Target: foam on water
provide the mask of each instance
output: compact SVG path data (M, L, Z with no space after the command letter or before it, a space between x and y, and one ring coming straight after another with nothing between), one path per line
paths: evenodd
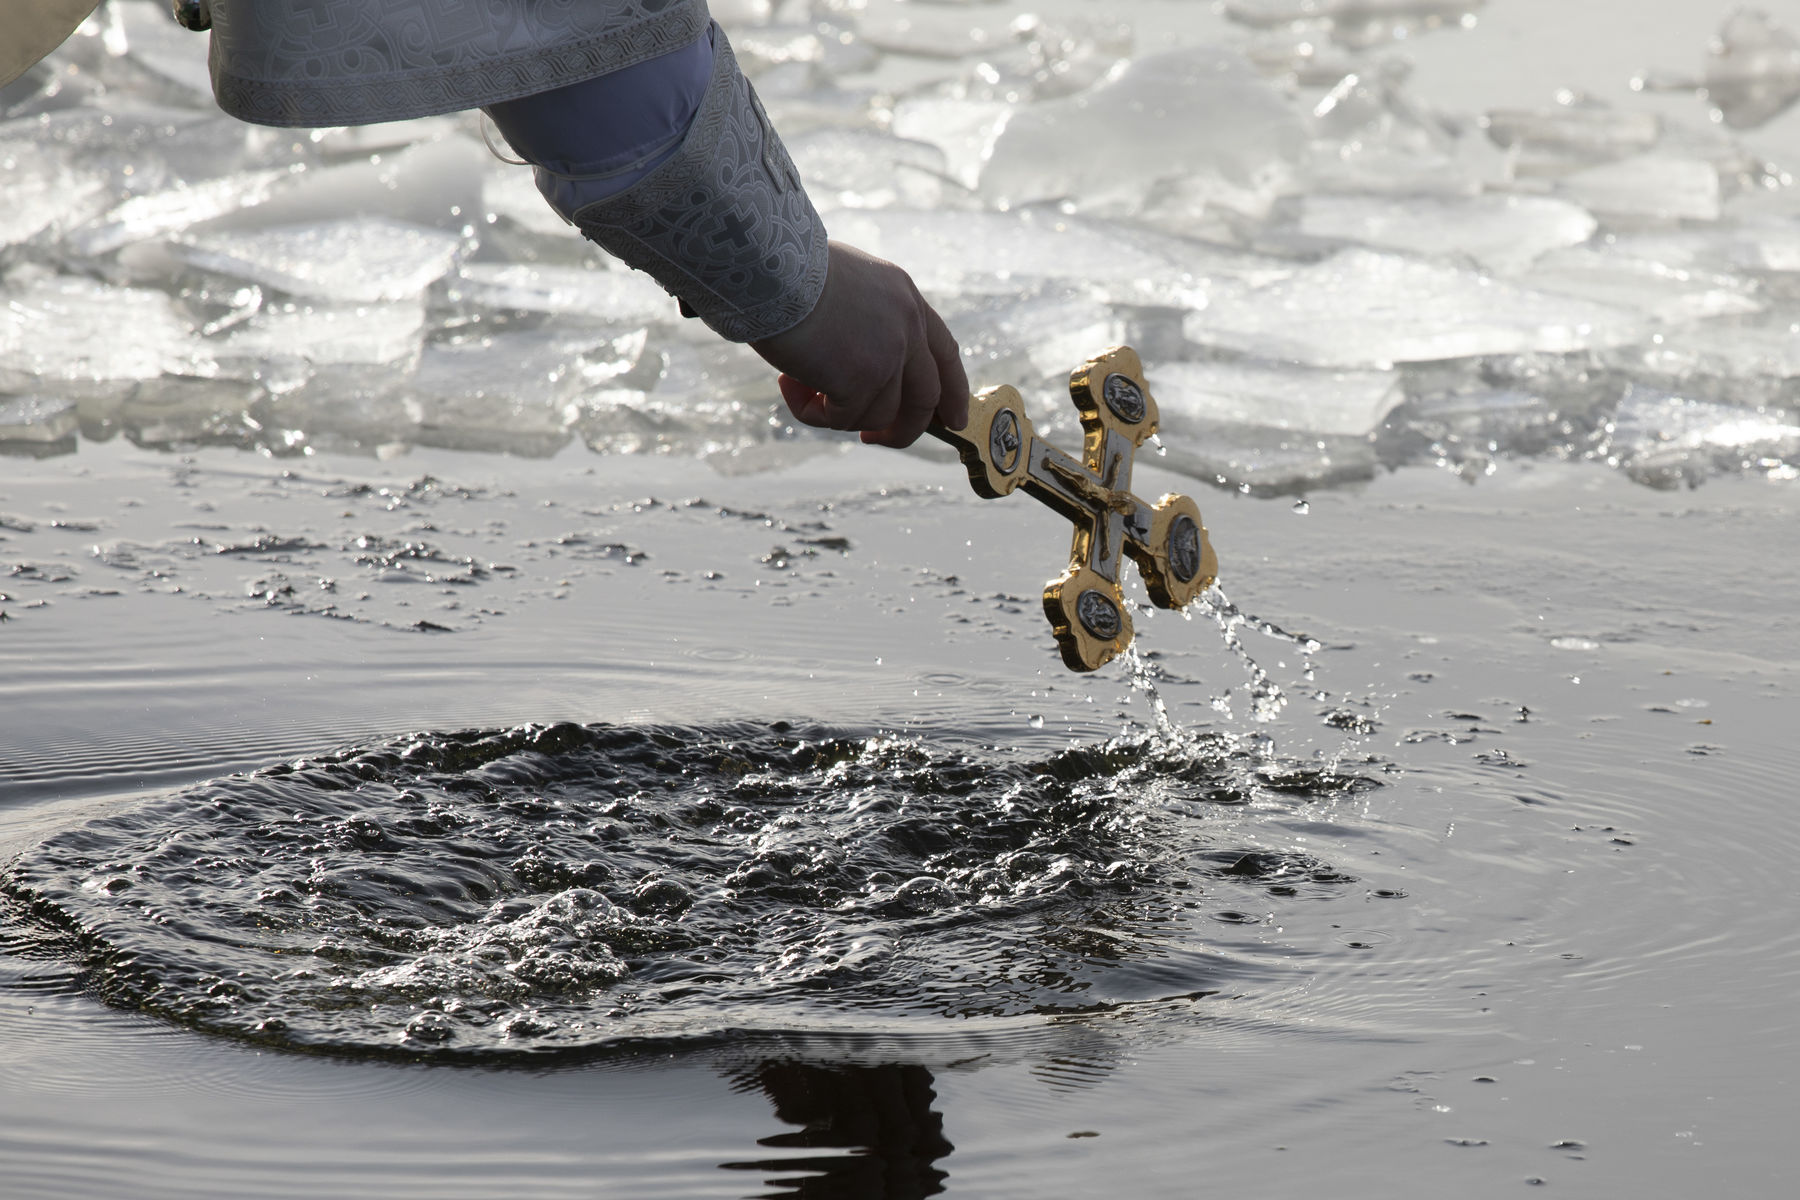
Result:
M1374 786L1367 776L1282 760L1223 735L1177 731L1164 717L1162 730L1038 757L942 749L914 739L760 727L654 728L560 725L406 738L269 767L92 820L29 849L0 872L0 888L37 950L78 965L84 985L109 1001L210 1031L302 1049L343 1053L516 1055L605 1048L630 1039L706 1037L734 1031L905 1033L954 1017L977 1033L981 1023L1118 1008L1213 992L1264 970L1250 954L1229 965L1174 936L1186 897L1205 891L1207 911L1237 912L1281 895L1331 894L1352 881L1320 861L1251 853L1222 816L1243 805L1290 807ZM1259 684L1255 704L1276 705L1279 692Z

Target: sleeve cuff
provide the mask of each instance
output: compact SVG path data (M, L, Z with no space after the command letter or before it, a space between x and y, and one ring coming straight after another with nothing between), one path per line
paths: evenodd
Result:
M631 266L645 271L723 338L740 342L761 340L788 330L811 312L824 286L829 256L826 231L749 82L742 76L724 33L715 24L713 71L699 109L680 146L648 175L621 191L585 202L578 181L539 179L552 203L590 239Z

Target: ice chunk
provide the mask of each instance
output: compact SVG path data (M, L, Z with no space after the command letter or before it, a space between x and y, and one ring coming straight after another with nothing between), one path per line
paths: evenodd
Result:
M632 270L599 270L580 267L510 263L467 263L449 282L449 299L485 308L587 317L599 322L636 326L677 317L676 302L648 276Z
M365 217L285 226L253 231L212 231L195 234L173 245L175 255L194 267L227 274L295 295L352 304L396 300L416 296L451 268L463 243L457 234L380 217Z
M1800 426L1790 414L1777 410L1746 408L1695 400L1633 384L1621 402L1600 452L1638 482L1660 487L1691 485L1718 471L1791 467L1800 457Z
M1373 430L1401 399L1398 377L1392 370L1335 371L1252 363L1210 362L1167 362L1150 368L1147 375L1167 432L1178 435L1184 427L1198 423L1255 425L1284 430L1350 436L1364 435Z
M1007 13L984 19L972 19L969 13L891 0L868 0L859 6L858 25L861 38L880 51L927 58L955 59L1004 47L1012 41Z
M1588 212L1575 205L1548 197L1487 194L1466 197L1318 195L1304 197L1299 203L1298 230L1306 235L1442 257L1468 257L1502 272L1519 269L1547 250L1581 244L1592 235L1598 224Z
M1244 49L1248 59L1262 72L1302 87L1331 87L1348 75L1355 73L1366 65L1360 57L1319 44L1315 36L1290 31L1258 36Z
M1133 51L1134 37L1131 26L1117 21L1091 21L1063 18L1051 23L1033 14L1023 14L1009 27L1015 44L986 55L965 74L957 94L966 99L999 100L1011 103L1055 98L1088 89L1121 67Z
M1722 29L1704 76L1707 97L1718 107L1726 122L1735 128L1750 128L1762 125L1800 100L1800 38L1788 29L1776 25L1765 12L1742 9L1731 16Z
M1542 257L1518 282L1559 295L1573 296L1636 311L1667 324L1712 317L1753 313L1763 309L1754 284L1740 277L1670 264L1660 257L1634 255L1630 243L1558 250Z
M405 368L416 362L421 349L425 326L424 306L416 298L391 303L358 305L288 304L267 307L213 346L221 369L240 374L246 368L259 370L271 364L297 361L315 365L395 365Z
M145 379L188 366L201 349L186 323L179 319L167 294L145 289L109 287L84 278L52 277L27 281L8 279L0 312L0 391L29 392L51 383L99 383Z
M788 140L789 151L816 204L825 209L886 207L902 204L912 207L935 208L942 199L948 167L945 152L930 143L905 139L870 130L824 129L803 133Z
M1722 207L1718 171L1709 162L1658 155L1643 155L1585 169L1562 178L1558 187L1565 196L1602 215L1633 217L1667 221L1684 219L1712 221L1718 218Z
M482 209L490 223L498 218L504 218L533 233L556 237L578 237L572 226L551 208L535 185L532 172L527 168L497 162L488 168L482 182Z
M1276 28L1302 22L1325 21L1335 42L1354 47L1364 47L1388 40L1402 39L1416 32L1468 26L1487 0L1227 0L1224 9L1229 20L1256 28Z
M1293 273L1292 263L1104 221L1037 212L1015 213L896 210L841 210L832 217L833 234L884 257L907 264L922 290L938 295L997 294L1018 295L1052 279L1080 284L1117 303L1153 304L1173 299L1186 304L1192 291L1216 279L1266 282Z
M1166 454L1154 462L1200 480L1255 495L1295 495L1321 488L1368 480L1374 476L1378 463L1374 447L1366 436L1353 438L1223 424L1204 427L1198 424L1184 432L1182 442L1170 444Z
M0 396L0 454L12 447L28 449L69 441L77 432L79 423L75 401L66 398L35 396Z
M422 443L463 449L498 449L528 455L551 454L572 437L570 427L580 412L575 401L594 381L584 365L630 348L598 334L555 328L510 332L429 344L422 355L418 371L405 390L407 409L419 427L416 439Z
M1671 329L1652 343L1620 349L1609 356L1609 366L1644 385L1684 396L1738 405L1800 406L1800 323L1778 318L1760 323L1713 321Z
M20 139L0 140L0 171L5 177L5 203L0 206L0 247L18 245L48 231L50 237L104 210L111 201L112 183L108 172L71 165L67 156Z
M328 166L307 166L286 186L262 204L220 217L207 230L244 232L323 223L337 220L368 221L373 213L390 220L456 232L477 224L481 210L483 173L494 160L477 138L456 134L389 153L380 153ZM182 173L182 177L195 178L220 174L219 166L205 171Z
M1283 97L1237 52L1216 47L1197 47L1147 56L1085 93L1028 106L1013 113L997 138L980 180L981 194L1002 207L1062 197L1135 209L1158 181L1189 176L1215 177L1251 193L1268 192L1299 157L1305 142L1302 124Z
M1384 367L1392 363L1538 351L1565 352L1597 345L1619 345L1639 338L1642 319L1618 308L1528 290L1478 273L1370 251L1347 250L1274 283L1257 286L1222 284L1198 299L1206 305L1186 318L1185 333L1194 341L1267 359L1285 359L1322 367Z
M1711 102L1724 122L1734 128L1753 128L1763 125L1800 100L1800 37L1774 22L1764 11L1742 8L1729 17L1713 43L1703 77L1697 80L1658 71L1637 82L1640 86L1659 91L1694 90Z
M110 17L115 21L125 55L157 78L187 94L195 102L211 103L213 92L207 60L208 39L181 27L171 20L165 4L114 3L107 6Z
M895 105L890 129L898 137L930 143L943 153L949 175L969 189L977 188L983 166L991 155L996 140L1013 111L1013 105L1003 100L966 99L957 95L925 95L904 98Z
M733 38L733 49L745 73L754 77L767 70L792 64L805 64L810 70L823 72L829 77L872 70L881 58L878 50L852 31L821 22L816 24L784 24L744 30Z
M946 309L946 320L954 327L971 376L991 381L1006 379L1022 386L1034 381L1064 379L1070 370L1100 349L1122 341L1122 323L1111 306L1096 299L1087 289L1051 286L1023 294L996 294ZM1054 411L1059 415L1071 412L1064 395Z
M84 257L99 257L133 242L178 231L229 212L262 203L276 188L295 177L287 168L275 168L249 171L190 184L179 181L166 190L131 197L107 213L67 234L63 242L71 252Z
M1654 113L1618 111L1588 98L1572 97L1568 104L1549 110L1493 110L1486 115L1485 122L1489 138L1497 145L1515 152L1514 172L1523 177L1557 176L1601 163L1642 154L1656 145L1662 133L1662 123Z

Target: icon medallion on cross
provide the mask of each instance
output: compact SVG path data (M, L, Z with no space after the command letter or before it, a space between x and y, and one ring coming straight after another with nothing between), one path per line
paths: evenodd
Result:
M1152 601L1161 608L1182 609L1216 580L1217 561L1196 503L1187 495L1169 494L1151 506L1130 491L1134 452L1158 428L1158 412L1135 350L1117 346L1072 371L1069 387L1085 433L1083 458L1079 460L1036 436L1018 391L1009 385L987 389L971 399L969 424L959 432L935 424L930 432L956 448L977 494L995 499L1021 488L1075 524L1068 568L1044 587L1044 607L1066 666L1077 671L1093 671L1123 651L1135 635L1119 582L1125 555L1137 563Z

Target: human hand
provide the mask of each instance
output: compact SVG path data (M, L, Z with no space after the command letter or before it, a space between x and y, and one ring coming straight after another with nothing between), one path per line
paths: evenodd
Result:
M935 418L953 429L962 429L968 420L969 389L958 346L941 317L926 302L904 270L846 244L831 241L827 280L815 309L796 326L772 338L750 343L752 349L781 372L777 385L796 420L810 426L860 431L864 443L903 448L913 443Z

